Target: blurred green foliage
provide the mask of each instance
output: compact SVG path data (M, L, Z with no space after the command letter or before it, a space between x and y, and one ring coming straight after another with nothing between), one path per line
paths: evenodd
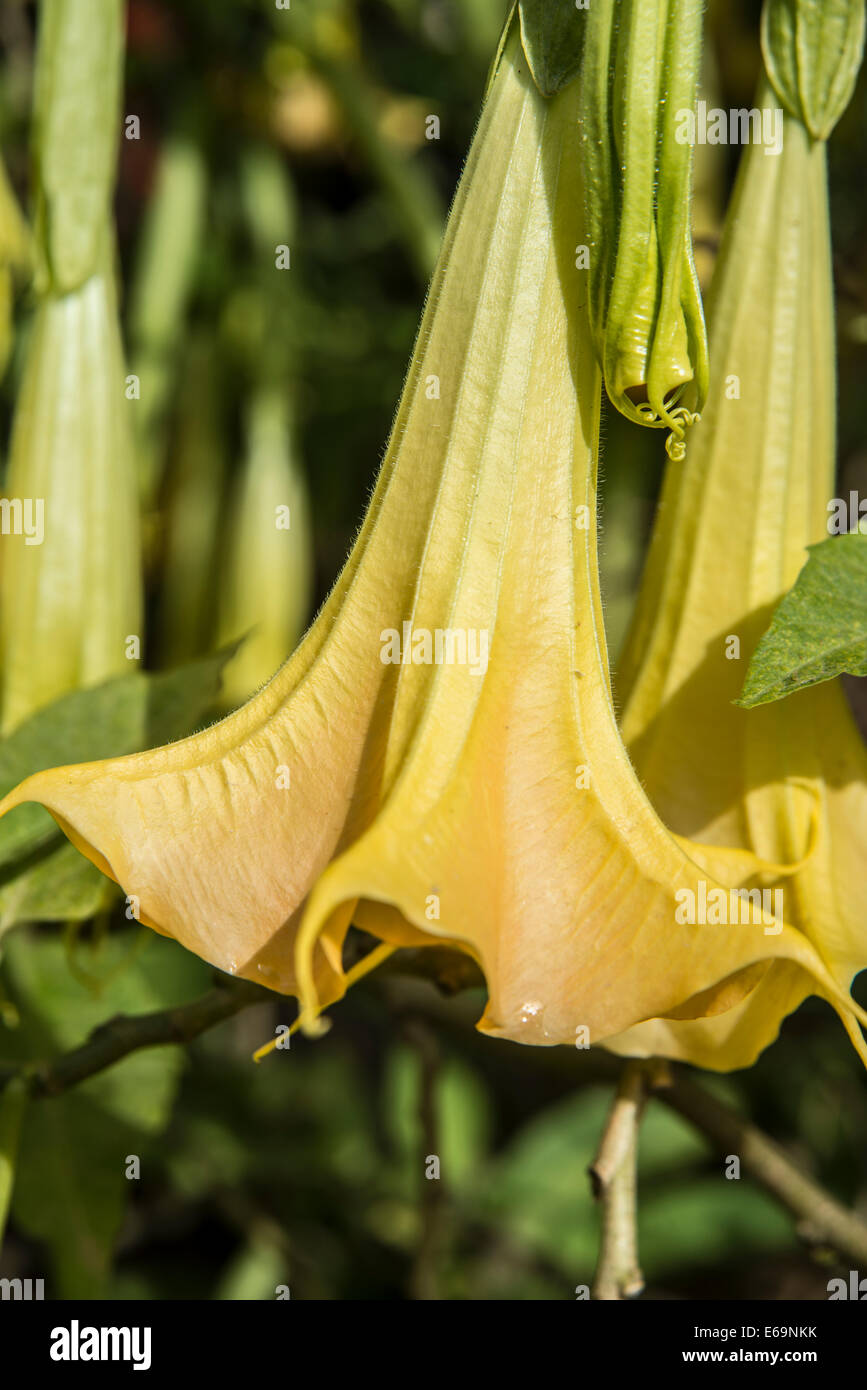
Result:
M310 492L317 603L331 584L355 532L384 446L413 341L430 264L467 147L506 6L503 0L314 0L281 14L266 0L129 0L125 112L140 117L140 139L121 141L116 216L129 367L152 383L138 437L147 525L147 667L162 669L214 649L222 505L241 475L250 391L265 376L291 396L298 462ZM570 1299L593 1275L598 1220L586 1177L611 1091L567 1049L528 1049L480 1037L471 1027L483 1004L476 991L445 1000L428 984L376 973L332 1011L333 1029L323 1041L299 1039L255 1067L250 1054L295 1013L288 1001L263 1002L182 1049L142 1052L62 1096L30 1102L24 1117L19 1171L0 1275L46 1277L49 1297L267 1299L284 1284L296 1299ZM725 1181L722 1164L682 1121L651 1101L640 1140L641 1249L650 1297L821 1298L832 1269L801 1251L791 1221L747 1179ZM8 931L0 967L0 1034L4 1059L37 1060L74 1046L112 1014L173 1007L206 991L212 972L178 947L127 921L120 903L73 931L51 923ZM813 1000L784 1025L780 1041L748 1072L709 1083L781 1141L843 1201L867 1208L867 1103L860 1066L831 1010ZM867 128L864 78L829 147L839 320L841 487L867 489L867 399L860 387L867 347ZM602 557L609 639L616 654L630 611L662 468L662 440L608 412L604 423ZM7 0L0 15L0 143L14 189L27 207L34 14L27 0ZM708 21L715 91L722 106L750 105L759 63L757 0L711 0ZM702 231L705 270L734 172L734 150L708 174ZM17 343L0 391L0 424L7 439L30 300L18 296ZM291 245L291 269L275 291L272 242ZM186 726L205 721L208 699L188 700ZM440 1182L424 1178L428 1155L440 1156ZM425 138L429 114L440 116L440 139ZM125 1176L130 1155L141 1158L140 1178ZM49 839L32 852L60 852Z

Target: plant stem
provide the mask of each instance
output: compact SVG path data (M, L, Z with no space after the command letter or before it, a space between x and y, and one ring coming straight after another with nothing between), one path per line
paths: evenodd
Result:
M80 1046L51 1060L11 1067L0 1067L0 1089L17 1076L25 1079L30 1097L39 1098L57 1095L110 1066L131 1053L148 1047L188 1043L200 1034L252 1004L273 999L273 995L256 985L241 980L218 985L204 995L188 1004L151 1013L132 1016L117 1015L98 1026Z
M428 1178L427 1165L433 1157L441 1161L436 1089L440 1066L440 1052L436 1036L427 1020L417 1016L407 1019L404 1024L404 1034L417 1053L421 1070L418 1114L421 1144L418 1160L422 1174L420 1198L421 1231L410 1279L412 1298L424 1301L438 1300L440 1296L438 1282L440 1259L444 1239L443 1220L445 1209L445 1194L442 1177Z
M646 1095L646 1072L642 1063L630 1062L625 1067L600 1143L599 1149L589 1171L594 1194L600 1203L602 1213L599 1254L592 1291L594 1300L617 1301L637 1295L644 1288L644 1279L639 1265L637 1241L637 1134Z

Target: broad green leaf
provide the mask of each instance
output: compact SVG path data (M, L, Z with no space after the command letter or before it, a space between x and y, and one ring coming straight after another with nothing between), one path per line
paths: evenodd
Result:
M119 755L141 745L146 678L136 672L87 690L74 691L41 710L13 731L0 745L0 794L4 795L33 772L69 763ZM40 806L28 804L0 822L0 866L5 866L42 847L57 836L57 825Z
M94 916L109 904L118 891L115 885L68 842L64 841L55 847L48 846L23 870L0 885L0 936L19 923L48 921L79 922Z
M78 287L94 273L105 248L120 131L119 122L123 37L123 6L120 0L41 0L35 98L35 154L39 189L38 233L53 292L65 294Z
M809 548L809 557L795 584L776 609L770 627L760 641L752 657L740 699L734 703L749 708L777 700L797 690L843 674L867 675L867 535L856 532L823 541Z
M4 1054L34 1061L78 1047L95 1028L117 1014L132 1015L177 1006L207 989L213 972L174 944L134 925L128 930L113 931L96 945L81 944L77 958L90 984L70 971L66 945L55 935L21 932L10 938L4 947L4 972L22 1021L19 1029L0 1028L0 1045ZM183 1054L177 1047L159 1047L136 1052L81 1085L104 1111L142 1131L158 1133L166 1121L174 1090L173 1078Z
M543 96L551 97L568 85L576 76L581 64L587 7L577 8L574 0L519 0L519 9L522 45L535 82Z
M53 1269L57 1295L62 1298L99 1298L109 1295L106 1285L112 1250L123 1216L127 1184L123 1163L134 1135L81 1094L34 1102L29 1108L24 1124L13 1201L13 1220L30 1236L46 1243Z
M89 1298L105 1296L112 1252L131 1184L126 1176L127 1155L139 1154L168 1123L184 1059L182 1050L166 1046L133 1054L65 1094L30 1103L23 1124L13 1199L13 1217L20 1228L48 1245L60 1297ZM130 956L131 931L108 938L87 964L107 982L99 995L70 973L64 946L54 937L16 934L5 948L4 973L21 1019L20 1028L0 1030L2 1053L24 1061L44 1058L80 1045L92 1030L118 1012L133 1014L176 1005L202 991L208 971L172 944L149 935L142 955Z
M144 709L144 746L150 747L170 742L185 736L200 725L204 717L209 714L220 693L223 669L239 649L241 642L233 642L217 652L164 673L146 676L147 685Z
M222 669L235 647L159 676L135 672L90 689L72 692L34 715L0 743L0 797L32 773L51 767L112 757L173 740L195 729L218 695ZM52 842L59 835L55 821L40 805L25 804L0 822L0 870Z
M780 100L791 114L801 120L814 139L827 139L852 96L863 54L865 19L864 0L765 0L762 16L762 46L766 68L772 84Z

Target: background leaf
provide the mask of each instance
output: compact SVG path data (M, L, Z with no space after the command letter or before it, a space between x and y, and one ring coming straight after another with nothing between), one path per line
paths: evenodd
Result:
M97 914L107 906L118 891L116 886L67 841L40 852L25 870L15 874L0 886L0 939L7 930L23 922L62 921L81 922Z
M856 532L829 539L809 548L809 557L792 590L779 604L770 626L754 652L738 704L747 708L777 700L795 691L842 674L867 675L867 535Z
M87 690L75 691L36 713L0 744L0 795L5 795L29 775L51 767L118 756L172 740L192 731L213 705L219 691L222 668L237 648L233 647L167 673L152 675L137 671ZM40 805L25 804L0 822L0 869L60 838L55 821Z
M89 1298L104 1296L112 1251L133 1182L126 1177L127 1155L137 1154L145 1164L146 1145L167 1125L185 1057L179 1048L165 1047L135 1053L66 1094L31 1103L24 1120L13 1200L14 1219L29 1234L45 1242L50 1252L60 1297ZM173 945L148 934L142 957L130 956L131 932L120 932L102 943L94 958L110 987L90 989L70 972L65 948L57 938L22 934L9 940L3 970L21 1019L19 1028L2 1030L4 1055L28 1061L79 1045L94 1028L117 1012L138 1013L179 1004L202 989L209 975L206 967Z

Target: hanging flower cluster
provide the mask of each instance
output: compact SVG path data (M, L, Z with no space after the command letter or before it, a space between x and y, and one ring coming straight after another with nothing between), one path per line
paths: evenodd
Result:
M679 1056L721 1069L748 1064L774 1037L782 1017L811 991L832 1002L867 1062L849 981L867 962L867 937L858 916L867 869L865 753L834 684L755 715L731 706L740 683L724 647L734 634L746 655L821 525L833 459L833 350L824 148L788 113L782 159L745 158L711 302L711 386L682 461L671 465L635 629L621 675L624 720L618 729L608 667L596 557L596 487L603 378L620 406L642 382L657 423L677 426L670 395L690 380L705 394L704 331L682 214L683 166L649 176L641 191L620 190L620 227L609 247L605 219L589 217L599 192L576 132L588 132L593 68L545 97L533 79L516 17L505 36L451 216L385 460L359 536L333 591L295 654L256 697L203 734L140 755L37 773L7 797L0 810L41 801L81 851L123 887L144 922L223 969L299 997L306 1026L346 989L342 944L353 923L392 949L446 942L480 964L490 993L479 1027L491 1034L533 1044L603 1043L625 1053ZM629 208L654 209L654 178L668 189L648 229L650 257L638 275L623 261L639 225ZM629 79L649 7L634 3L622 18ZM698 7L685 5L683 19L695 39ZM639 345L626 318L648 328ZM625 114L627 139L644 138ZM673 61L663 28L654 40Z

